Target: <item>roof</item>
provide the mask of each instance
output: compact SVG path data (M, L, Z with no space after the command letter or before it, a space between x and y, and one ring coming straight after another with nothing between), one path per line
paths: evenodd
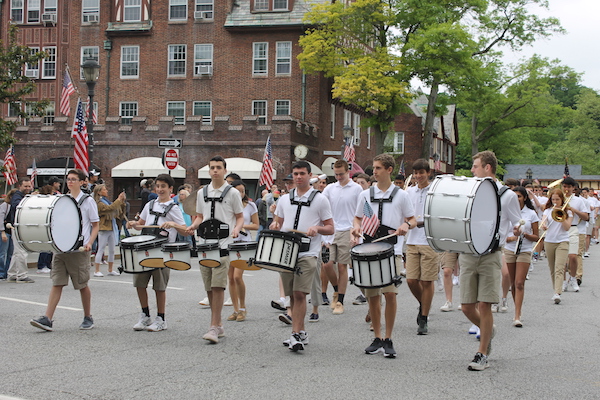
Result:
M306 25L303 21L305 14L309 11L313 4L327 4L332 0L294 0L293 10L285 12L251 12L250 7L250 0L237 0L233 7L232 12L228 14L224 27L227 28L242 28L265 27L298 26Z
M168 174L169 170L164 167L161 158L157 157L139 157L124 162L111 169L111 178L130 177L139 177L143 176L148 177L155 177L161 174ZM174 178L186 178L186 170L179 164L177 168L171 171L171 176Z
M505 166L506 172L503 178L505 180L509 178L520 179L526 179L528 169L531 169L533 179L544 180L554 180L562 178L564 175L564 164L554 165L526 164L507 164ZM572 178L576 180L600 180L600 175L582 175L582 165L569 165L569 173Z

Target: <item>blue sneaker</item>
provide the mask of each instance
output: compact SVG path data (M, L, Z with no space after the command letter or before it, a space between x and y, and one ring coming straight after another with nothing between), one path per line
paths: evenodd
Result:
M309 317L309 322L318 322L319 320L319 315L314 313L311 313Z
M286 314L280 314L279 316L279 320L284 323L288 325L291 325L292 323L292 317Z

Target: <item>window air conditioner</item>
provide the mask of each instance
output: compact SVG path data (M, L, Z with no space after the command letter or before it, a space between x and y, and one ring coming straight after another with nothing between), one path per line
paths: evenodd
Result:
M212 75L212 65L196 65L195 68L195 75Z
M56 24L57 20L57 14L53 13L45 13L43 14L42 15L42 21L45 25L47 23Z
M361 138L357 137L355 137L354 140L354 145L358 145L356 146L360 145L361 141Z
M200 11L195 11L194 14L194 18L198 20L200 19L204 19L204 12Z
M92 23L98 23L99 21L99 15L97 14L89 14L87 17L87 22Z
M38 78L38 70L27 69L26 71L25 69L25 76L31 78Z

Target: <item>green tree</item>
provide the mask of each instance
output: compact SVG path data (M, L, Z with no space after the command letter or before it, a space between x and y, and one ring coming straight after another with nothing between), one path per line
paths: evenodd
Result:
M21 104L27 107L13 107L12 109L17 116L24 119L32 115L42 115L46 106L48 105L48 101L35 102L26 100L27 96L34 92L35 88L35 84L33 79L25 76L23 73L23 66L28 63L33 64L38 63L40 59L44 58L46 54L42 52L33 52L30 48L18 44L17 36L18 30L17 25L8 24L8 38L7 43L0 42L0 83L0 103L12 105ZM6 148L16 141L12 135L17 124L13 121L0 117L0 148ZM25 109L29 110L30 114L25 113Z

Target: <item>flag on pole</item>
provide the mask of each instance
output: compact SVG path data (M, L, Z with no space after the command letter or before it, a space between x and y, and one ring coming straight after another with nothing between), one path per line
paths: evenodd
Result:
M35 179L38 173L36 163L34 157L32 165L32 172L30 178L32 182L35 182Z
M345 139L344 155L344 159L349 163L351 162L355 162L355 151L353 143L353 137L349 137Z
M272 148L269 135L266 145L261 169L259 179L259 186L265 185L268 191L273 184L273 167L272 152Z
M86 110L85 118L89 121L90 119L90 107L91 105L90 98L88 95ZM93 108L93 104L92 107L92 122L93 124L97 124L98 122L98 118L96 110Z
M569 177L570 175L568 164L568 158L565 158L565 163L564 174L564 178Z
M363 233L369 236L373 237L375 234L380 224L380 222L377 215L375 214L368 201L365 200L363 207L363 214L364 214L361 225Z
M68 73L68 71L65 71L64 76L61 96L60 105L60 111L63 115L68 116L70 115L70 96L75 93L75 91L72 82Z
M75 139L74 158L74 162L75 168L80 169L87 175L89 170L88 143L88 135L84 117L83 105L79 97L77 105L76 113L73 124L72 135Z
M14 152L14 148L12 144L8 149L5 156L4 161L4 167L5 171L3 173L5 178L8 185L14 185L18 180L16 170L16 162Z
M404 160L403 158L400 164L400 167L399 172L401 175L406 176L405 165Z

